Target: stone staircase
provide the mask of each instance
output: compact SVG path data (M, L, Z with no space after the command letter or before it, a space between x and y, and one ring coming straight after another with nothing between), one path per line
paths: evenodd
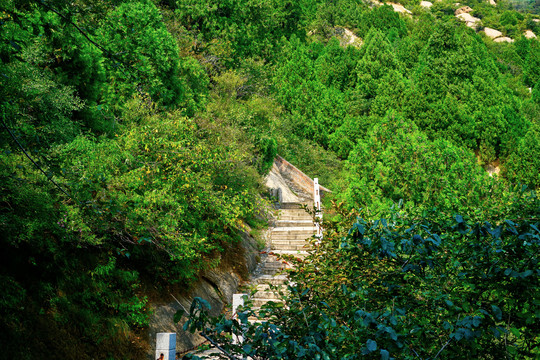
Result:
M257 311L265 304L269 302L280 302L277 291L284 291L288 280L284 270L292 267L288 263L278 259L277 255L292 255L301 258L306 257L309 244L308 239L312 237L316 231L311 215L301 208L302 204L297 202L293 203L282 203L274 227L270 229L269 239L267 251L267 257L261 263L251 279L251 286L256 286L256 291L251 298L253 309ZM208 360L216 360L221 358L217 349L213 348L208 350L200 352L194 352L199 356ZM256 318L250 318L249 321L254 322L260 320ZM313 203L305 203L309 208L313 207Z
M301 203L282 203L275 225L270 231L269 252L267 258L261 264L258 270L252 280L252 284L256 285L256 291L252 298L254 309L258 309L264 304L271 301L275 302L279 301L276 291L283 290L287 281L287 277L284 270L292 266L288 263L280 259L275 255L292 255L301 258L306 257L309 244L306 240L310 238L314 235L316 230L311 215L301 208ZM314 206L308 203L308 208ZM272 285L277 289L272 289Z

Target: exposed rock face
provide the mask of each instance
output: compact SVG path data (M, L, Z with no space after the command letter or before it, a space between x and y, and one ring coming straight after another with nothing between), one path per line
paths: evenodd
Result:
M468 13L462 13L458 15L455 16L460 20L465 22L467 26L476 30L478 27L481 21L479 18L474 17Z
M346 28L337 26L335 29L336 36L338 37L340 41L340 45L343 47L351 46L360 47L363 43L361 39L355 35L352 31Z
M498 31L498 30L486 27L484 29L485 34L492 39L495 39L502 36L503 35L502 32Z
M287 182L281 174L278 166L274 163L273 167L269 173L266 177L266 186L270 189L275 189L280 191L275 195L279 197L279 202L299 202L300 200L297 195L292 192L287 184Z
M176 294L164 294L162 301L154 301L151 305L152 313L149 326L149 339L151 348L155 348L157 332L177 332L177 351L184 352L204 343L205 339L198 335L185 332L182 327L188 317L184 316L178 324L174 323L173 319L176 312L181 309L189 311L192 301L196 297L200 297L208 301L212 308L210 312L213 315L219 315L227 304L232 301L232 296L237 290L243 278L247 279L249 273L253 272L257 266L257 259L259 255L255 240L244 232L241 242L236 250L237 258L233 259L224 259L217 268L205 270L200 279L188 289L176 291ZM147 359L151 360L155 359L153 352L149 352Z
M455 9L455 14L456 16L462 14L467 14L473 11L473 9L468 6L464 6L460 8L459 7L456 11Z
M499 37L495 39L494 40L494 41L499 43L504 42L513 43L514 41L514 40L508 37Z
M392 6L395 12L404 13L402 14L412 15L412 12L408 10L400 4L388 2L387 4Z
M530 30L525 30L524 32L524 36L528 39L533 39L538 37Z
M345 48L348 46L353 46L359 48L361 47L363 43L362 39L358 37L350 30L344 27L339 26L335 26L332 30L331 28L330 36L335 36L339 41L341 46ZM318 32L315 30L310 30L307 34L309 36L313 36Z
M421 6L425 8L429 8L428 9L434 4L432 2L426 1L421 1L420 3L420 7Z
M488 0L488 3L493 6L496 6L497 5L495 1L496 0Z

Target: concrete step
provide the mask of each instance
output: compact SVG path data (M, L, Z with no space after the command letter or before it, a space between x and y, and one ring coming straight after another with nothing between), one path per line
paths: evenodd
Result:
M309 207L313 207L313 203L298 203L293 202L289 203L281 203L281 209L301 209L301 206L306 205Z
M291 227L314 227L313 223L314 224L312 219L311 218L307 220L277 220L275 224L276 224L276 228Z
M277 300L279 299L279 295L277 290L273 290L269 288L265 289L259 290L253 295L253 298L260 298L273 299Z
M272 251L279 250L298 251L300 251L308 249L309 245L308 244L300 245L294 245L278 244L276 245L271 245Z
M284 302L276 299L268 298L253 298L252 300L254 309L259 309L263 305L269 302L282 303Z
M254 284L266 284L279 285L283 285L287 283L288 279L286 275L280 274L282 275L273 275L275 276L269 275L263 275L256 277L258 278L253 279Z
M286 263L281 262L283 261L271 261L273 262L268 262L264 263L261 267L261 269L280 269L291 268L292 266L293 265Z
M298 245L302 246L310 244L308 243L310 242L306 242L305 239L273 239L271 244L273 245L271 246L290 245Z
M285 220L292 221L301 221L303 222L309 220L313 222L313 218L308 215L294 215L284 214L286 215L282 215L278 216L277 221Z
M285 211L280 211L278 215L278 220L282 219L286 217L296 217L308 219L312 219L312 216L308 213L302 210L283 210Z
M272 254L279 255L291 255L296 257L297 258L304 259L308 254L308 252L304 250L300 251L290 250L272 250L270 254L271 256Z
M315 232L310 232L308 231L304 233L291 234L285 233L279 233L270 235L270 239L273 240L304 240L308 239L314 235L315 235Z
M275 227L270 231L273 233L281 233L279 232L288 233L293 233L308 232L312 232L316 231L316 227L312 222L311 226L293 226L279 227ZM297 225L304 224L302 223L297 223Z

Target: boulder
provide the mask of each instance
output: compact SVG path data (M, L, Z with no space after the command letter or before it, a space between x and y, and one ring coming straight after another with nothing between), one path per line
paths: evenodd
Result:
M412 12L408 10L404 7L401 4L388 2L387 5L391 5L392 6L394 11L397 12L409 15L412 15Z
M497 5L495 1L496 0L487 0L487 1L490 5L495 6Z
M468 13L460 13L462 14L456 15L456 16L459 20L464 21L468 27L475 29L478 27L481 21L479 18L474 17Z
M538 37L530 30L525 30L524 32L524 36L528 39L534 39Z
M485 26L484 31L485 35L491 38L491 39L495 39L502 36L503 35L502 32L498 31L498 30L486 27Z
M465 6L461 7L454 11L456 16L462 14L467 14L473 11L473 9L468 6Z
M421 1L420 4L421 7L427 8L429 9L433 4L432 2L426 1Z
M362 44L363 43L361 39L356 36L352 31L344 27L335 26L335 36L339 39L341 47L346 47L350 45L353 46L360 48Z
M514 42L514 40L508 37L500 37L495 39L494 40L494 41L499 43L503 42L512 43Z

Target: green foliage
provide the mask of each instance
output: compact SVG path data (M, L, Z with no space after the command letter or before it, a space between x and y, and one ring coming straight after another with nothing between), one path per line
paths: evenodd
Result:
M525 136L520 141L507 158L503 166L503 176L504 176L511 181L526 184L532 189L540 187L540 172L537 170L540 169L540 143L538 140L540 137L540 124L537 123L531 127Z
M190 0L190 1L176 1L175 11L180 21L202 41L209 42L214 39L228 43L232 48L232 59L223 59L228 63L247 57L260 56L267 58L271 58L282 36L288 37L294 34L301 36L303 33L301 29L303 1L276 0L268 1L240 1Z
M431 141L412 124L395 115L390 113L383 121L372 128L364 140L359 142L350 155L348 161L348 188L345 198L349 206L375 209L388 208L401 199L409 201L416 207L424 208L436 207L443 211L462 212L466 209L493 201L492 194L496 199L500 190L491 186L489 176L477 165L474 155L442 139Z
M325 46L319 43L314 43L309 47L300 43L297 39L293 39L288 45L289 56L286 62L280 65L276 72L276 97L290 114L290 119L294 133L300 136L314 140L325 148L329 146L329 136L340 124L342 120L347 117L347 108L345 95L342 89L354 84L355 78L352 71L356 65L358 57L358 51L354 47L340 48L338 40L332 40Z
M204 88L204 78L195 63L188 61L186 65L182 65L182 61L179 57L179 50L173 38L167 31L157 7L150 0L141 2L124 3L109 13L100 29L100 38L114 54L118 54L108 60L108 81L110 85L106 90L104 96L106 103L114 109L118 109L136 93L148 96L150 100L162 105L166 108L179 106L184 107L187 114L192 114L197 108L198 102L194 100L185 80L182 76L184 72L193 72L193 78L187 81L195 84L198 78L203 80L203 85L197 88Z
M512 230L499 219L527 217L539 209L516 188L538 188L539 101L538 42L520 37L524 29L540 30L532 16L515 12L504 2L495 7L480 1L468 2L485 26L496 28L515 38L514 44L500 44L482 38L454 20L455 1L436 2L429 13L415 10L413 21L385 6L371 8L359 1L235 1L5 0L0 7L0 246L1 327L0 344L6 358L117 358L142 358L145 346L133 335L148 325L146 281L164 287L173 282L189 285L202 269L217 265L223 252L234 248L244 222L252 224L260 202L261 182L277 152L334 191L334 196L348 201L344 208L367 206L372 213L382 212L403 198L406 209L432 209L486 219L493 225L470 225L484 244L511 239L489 256L500 261L489 270L486 259L476 257L479 250L467 252L461 243L473 235L455 235L447 216L432 222L418 221L424 230L440 229L448 242L431 248L431 258L413 251L400 256L411 264L436 259L440 266L421 274L413 268L404 272L412 278L395 277L399 269L388 256L378 259L380 266L367 260L382 249L361 245L363 253L351 253L350 269L356 271L355 262L367 265L356 273L337 267L336 278L323 278L327 284L361 284L366 290L351 301L366 314L329 310L347 308L351 289L295 288L302 301L291 300L290 314L278 306L267 310L289 320L305 313L309 323L267 323L252 334L275 334L277 342L259 344L277 358L340 358L341 350L368 357L391 358L398 341L407 341L431 356L454 334L442 353L473 354L478 348L460 344L474 329L475 343L509 357L526 348L535 335L523 321L537 304L524 301L525 309L510 301L518 277L531 286L523 291L532 299L538 290L520 256L527 254L511 236L485 235L502 225L502 234ZM370 266L411 292L410 301L398 304L426 310L426 334L411 327L421 315L394 314L400 326L391 323L382 301L364 309L355 299L365 300L372 290L376 299L390 299L379 283L361 282L375 274ZM499 289L490 288L489 302L474 289L457 287L450 294L471 304L458 310L429 296L444 288L442 270L462 283L481 288L485 285L472 281L476 264L487 273L515 258ZM484 331L491 321L499 327L498 308L504 317L518 313L500 340L492 340ZM363 38L363 47L344 46L333 36L344 26ZM340 220L331 244L348 238L346 232L355 221ZM464 259L472 274L464 282L449 258ZM501 164L501 177L488 178L472 152L484 166ZM328 255L335 265L350 256L337 246ZM388 238L406 240L401 231L381 224ZM475 296L487 303L491 318L472 305ZM453 329L448 329L433 315L439 310L452 320ZM309 303L317 291L333 304ZM241 350L252 355L259 345L252 344ZM314 280L298 277L299 287ZM349 341L343 324L352 324ZM519 237L529 239L519 223ZM368 313L375 320L363 325Z
M488 163L506 154L511 147L512 139L504 134L509 129L516 132L516 136L522 136L528 124L518 113L517 105L510 95L509 89L497 81L500 76L493 62L486 52L485 46L467 32L448 24L441 24L430 38L420 56L406 103L406 116L412 120L433 139L441 136L472 149L479 149L482 161Z
M399 13L395 12L392 6L388 5L385 5L373 8L371 11L365 13L359 26L359 32L361 36L367 34L371 27L381 30L388 34L394 32L401 37L405 36L407 33L407 29L404 21L400 18Z
M536 40L535 42L531 42L529 51L525 58L524 71L524 77L525 83L532 87L540 82L540 46Z
M501 220L475 222L458 215L450 218L439 213L429 213L420 218L401 212L390 212L388 217L370 221L337 207L338 220L325 223L325 238L313 249L305 260L286 258L296 266L289 274L290 281L287 292L280 295L286 304L269 303L260 310L258 322L250 323L247 318L256 315L249 303L238 314L238 320L208 317L203 301L193 302L188 329L201 331L230 353L264 359L354 359L360 356L372 359L407 359L449 357L457 359L504 357L533 358L538 355L538 288L538 251L540 237L538 218L517 221ZM522 200L521 204L533 210L525 216L538 215L538 198L534 197ZM243 335L244 341L240 344L230 344L227 334Z
M163 117L146 115L127 128L125 132L114 140L96 142L83 137L59 149L57 155L61 160L73 193L85 206L66 206L66 226L75 236L79 244L98 245L121 249L122 253L143 264L148 254L157 251L161 260L171 263L165 269L150 262L143 268L158 280L164 278L173 282L184 282L188 279L193 279L207 263L207 256L235 240L236 232L241 226L241 219L252 215L256 201L250 197L249 178L254 176L250 169L242 165L243 159L235 150L208 144L195 138L196 127L192 122L176 114ZM131 103L130 107L145 106L140 103Z

